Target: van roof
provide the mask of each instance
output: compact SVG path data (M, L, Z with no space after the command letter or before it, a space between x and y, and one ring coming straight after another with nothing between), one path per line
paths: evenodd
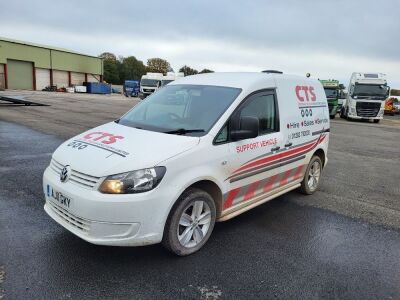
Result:
M214 73L210 73L200 74L189 76L175 80L172 84L184 84L205 85L222 86L246 89L250 89L255 86L259 86L263 87L268 86L276 86L275 78L284 79L298 79L305 80L309 79L305 77L292 75L280 74L257 72L216 72Z

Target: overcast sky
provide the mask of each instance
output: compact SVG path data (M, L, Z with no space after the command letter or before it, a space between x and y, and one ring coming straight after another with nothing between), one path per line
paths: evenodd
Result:
M266 69L276 69L288 73L303 75L309 71L315 78L337 78L347 85L352 71L382 72L387 74L392 87L400 88L400 0L327 1L323 0L269 1L183 0L109 1L0 0L0 36L65 48L89 54L96 55L106 51L125 56L133 55L145 62L150 57L159 57L167 59L176 71L185 64L198 69L208 68L217 71L258 71Z

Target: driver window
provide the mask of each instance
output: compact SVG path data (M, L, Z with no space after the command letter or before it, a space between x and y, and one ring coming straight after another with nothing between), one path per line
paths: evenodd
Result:
M280 131L277 127L275 102L274 95L268 94L261 94L255 96L242 107L240 113L240 117L247 116L257 117L259 120L259 131L260 135L273 132Z

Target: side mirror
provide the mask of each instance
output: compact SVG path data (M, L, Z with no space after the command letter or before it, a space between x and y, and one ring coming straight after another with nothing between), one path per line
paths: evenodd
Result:
M231 131L230 135L231 139L235 141L240 140L257 137L259 134L259 119L255 117L248 116L244 116L240 118L240 129L238 130Z

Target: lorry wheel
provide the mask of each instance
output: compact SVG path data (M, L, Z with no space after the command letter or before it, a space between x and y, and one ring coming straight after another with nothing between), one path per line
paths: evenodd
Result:
M379 123L380 121L380 119L374 119L374 121L373 119L374 123Z
M301 183L300 191L304 194L310 195L312 194L318 189L320 181L322 170L322 162L320 157L315 155L316 156L313 156L308 165L302 182Z
M171 211L166 223L162 243L165 248L175 254L181 256L186 256L196 252L206 243L210 236L214 227L216 218L216 207L213 198L206 192L200 189L194 188L188 188L180 197Z
M344 118L343 119L345 118L344 112L344 108L342 108L340 112L340 118Z
M335 119L335 115L330 115L330 119Z

